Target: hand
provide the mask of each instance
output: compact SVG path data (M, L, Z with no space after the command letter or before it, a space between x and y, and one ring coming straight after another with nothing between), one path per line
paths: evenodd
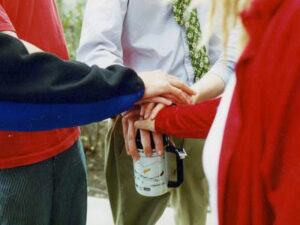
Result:
M136 141L136 137L137 129L134 128L134 123L140 116L140 111L139 109L136 109L132 110L123 114L122 115L122 124L124 140L125 144L125 148L128 155L131 155L134 160L138 160L140 157L137 150Z
M157 113L163 108L165 107L165 104L159 103L160 104L150 103L149 104L145 104L141 106L140 117L140 119L148 119L155 118ZM152 154L151 142L150 133L140 128L142 145L143 145L146 156L151 156ZM163 155L164 154L163 143L163 137L160 133L154 132L152 134L155 147L155 149L159 155Z
M143 106L144 104L151 103L161 103L167 105L172 105L173 103L173 101L171 99L159 96L157 97L155 97L145 98L135 103L135 105L139 105Z
M137 129L134 128L134 121L136 121L140 118L140 111L138 110L133 110L124 114L122 119L123 131L124 139L125 143L125 147L128 155L131 155L134 160L138 160L140 157L137 149L136 142L136 137ZM150 157L153 154L151 144L150 132L144 130L140 130L141 134L141 140L145 154L145 155ZM164 154L163 143L163 139L161 134L158 133L154 133L152 134L156 150L159 155L163 155Z
M141 107L140 116L144 119L152 119L152 120L156 118L157 114L166 106L168 105L160 103L157 104L153 103L149 103L147 104L143 104Z
M139 73L140 78L142 79L145 85L145 91L144 98L148 98L167 94L173 96L175 100L176 99L183 102L188 103L192 102L191 101L190 96L194 95L195 93L193 90L173 76L172 76L161 71L158 70L156 71L143 72Z
M197 94L192 97L192 102L195 103L203 102L203 101L211 99L216 97L223 93L223 92L225 88L225 82L218 75L214 74L211 73L204 76L191 87L196 93Z
M147 157L151 157L153 154L153 150L151 146L151 133L148 131L140 129L141 140L144 152ZM163 155L164 154L163 143L163 138L161 134L157 133L152 133L153 141L154 141L155 149L159 155ZM130 150L133 151L134 149Z
M143 105L141 110L140 115L141 116L145 119L141 120L136 120L134 123L135 130L136 129L146 130L150 131L155 132L155 119L157 115L166 105L160 103L155 106L153 104L155 103L151 103L148 105Z
M141 129L150 131L155 132L155 120L145 119L147 120L138 120L134 122L134 125L135 129Z
M150 118L154 119L159 111L167 105L171 105L172 101L162 97L151 97L153 98L144 99L138 103L141 104L140 109L136 108L121 115L123 116L122 120L123 134L125 143L125 147L128 155L131 155L134 160L138 160L140 157L137 149L136 142L136 138L137 130L134 126L134 122L140 119L146 119ZM146 131L147 130L140 129L141 139L142 145L146 156L152 156L153 152L152 153L151 138L150 132ZM156 150L159 155L164 155L163 142L163 138L161 134L154 132L152 135ZM160 102L157 104L154 102Z

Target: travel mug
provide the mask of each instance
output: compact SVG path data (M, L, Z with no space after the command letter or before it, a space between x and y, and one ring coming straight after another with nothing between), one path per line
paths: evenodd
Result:
M155 148L152 136L151 139L151 144L153 151L152 157L147 157L144 152L140 137L139 130L138 132L136 142L138 150L140 155L140 159L134 162L134 170L135 186L138 193L144 196L153 197L162 195L168 192L169 188L175 188L181 185L184 179L183 174L183 160L186 155L184 149L179 149L174 146L171 142L168 136L163 135L164 148L165 152L171 153L176 155L177 175L177 181L169 181L169 175L167 165L167 158L165 153L163 156L158 155Z

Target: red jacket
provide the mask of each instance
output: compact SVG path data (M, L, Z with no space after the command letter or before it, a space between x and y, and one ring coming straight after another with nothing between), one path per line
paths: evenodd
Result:
M223 143L219 168L219 215L220 225L300 225L300 115L300 0L255 0L250 9L242 14L244 24L249 34L250 40L237 66L237 83L228 117Z
M218 185L219 225L300 225L300 219L300 79L300 0L254 0L252 6L242 14L242 20L249 34L249 42L237 66L237 82L227 120L220 158ZM174 109L167 108L158 115L156 125L159 131L164 131L173 124L183 130L199 130L199 137L204 134L207 124L211 123L213 116L206 113L194 109L202 106L190 107L189 112L180 109L167 120L163 121L168 110L174 113ZM183 123L182 120L190 120L189 115L198 115L202 122ZM180 114L186 115L179 121ZM188 132L183 132L183 136L187 136Z

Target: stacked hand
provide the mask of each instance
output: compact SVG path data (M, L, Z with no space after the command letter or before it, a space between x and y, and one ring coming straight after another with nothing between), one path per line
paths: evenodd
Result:
M174 101L190 102L190 96L194 94L195 94L194 91L175 77L168 74L162 71L158 70L157 71L143 72L142 71L139 75L140 77L143 81L145 86L144 101L147 102L145 101L151 102L150 98L158 96L164 97Z
M161 71L153 71L149 72L144 72L139 74L145 85L145 91L144 98L136 104L135 108L123 114L123 120L122 118L124 140L127 153L132 156L134 160L138 160L139 156L136 144L136 137L137 129L140 129L141 135L141 140L143 147L146 156L152 156L151 137L149 130L154 131L154 120L159 111L166 106L173 104L184 104L191 103L191 97L195 94L194 91L176 78ZM152 134L156 150L159 155L164 155L162 134L154 132Z

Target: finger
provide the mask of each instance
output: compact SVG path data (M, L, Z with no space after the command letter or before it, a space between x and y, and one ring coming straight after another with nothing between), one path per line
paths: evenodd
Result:
M132 111L128 111L123 117L126 121L127 120L130 118L134 118L134 117L138 118L140 113L140 111L138 110L130 110Z
M169 81L171 85L182 90L183 91L187 93L185 94L191 95L195 95L196 93L193 89L189 87L185 84L181 82L181 81L176 78L172 76L167 76L169 77Z
M182 93L184 94L186 99L188 100L188 104L192 104L192 97L194 97L189 95L184 92Z
M164 154L163 142L163 138L161 134L157 133L154 132L153 135L154 142L155 144L155 148L157 152L160 156Z
M174 96L174 95L167 93L168 94L163 94L162 96L169 99L174 103L172 104L185 104L187 103L183 102L179 99ZM193 102L193 98L197 97L195 96L197 95L193 95L192 97L188 95L184 92L183 92L187 99L189 99L190 103L188 104L192 104Z
M189 103L189 99L187 99L185 94L184 93L184 92L177 88L172 86L170 86L170 90L169 90L171 94L173 94L178 100L179 101L183 102L183 103L187 104Z
M128 139L129 132L134 132L130 130L129 129L129 120L134 120L134 121L138 119L139 117L139 111L137 110L133 111L130 111L125 114L122 118L122 125L124 140L125 147L127 154L129 154L129 150L131 143L129 143L129 137Z
M131 120L129 120L128 123L128 136L127 134L128 141L128 145L129 153L135 161L139 160L140 157L137 149L136 142L136 131L134 127L134 122Z
M166 106L162 104L157 104L159 105L156 105L154 109L152 111L150 117L151 120L154 120L159 112Z
M128 120L123 117L122 119L122 123L123 135L125 147L127 154L129 154L128 139Z
M155 131L154 122L155 124L154 120L137 120L139 121L135 121L134 125L136 129L147 130L151 131Z
M152 152L151 143L150 133L149 131L141 130L140 129L141 139L141 140L144 152L147 157L151 157L152 156Z
M170 99L171 102L172 100L173 104L176 103L177 100L174 96L174 95L168 93L160 95L165 98Z
M161 96L155 96L157 97L146 98L139 101L134 104L138 104L139 105L152 102L157 103L162 103L166 105L169 105L173 104L172 100L169 99Z
M150 103L146 105L145 110L144 117L142 118L147 119L148 119L150 115L156 104L154 103Z
M140 113L140 117L144 117L145 113L145 105L142 105L141 108Z

